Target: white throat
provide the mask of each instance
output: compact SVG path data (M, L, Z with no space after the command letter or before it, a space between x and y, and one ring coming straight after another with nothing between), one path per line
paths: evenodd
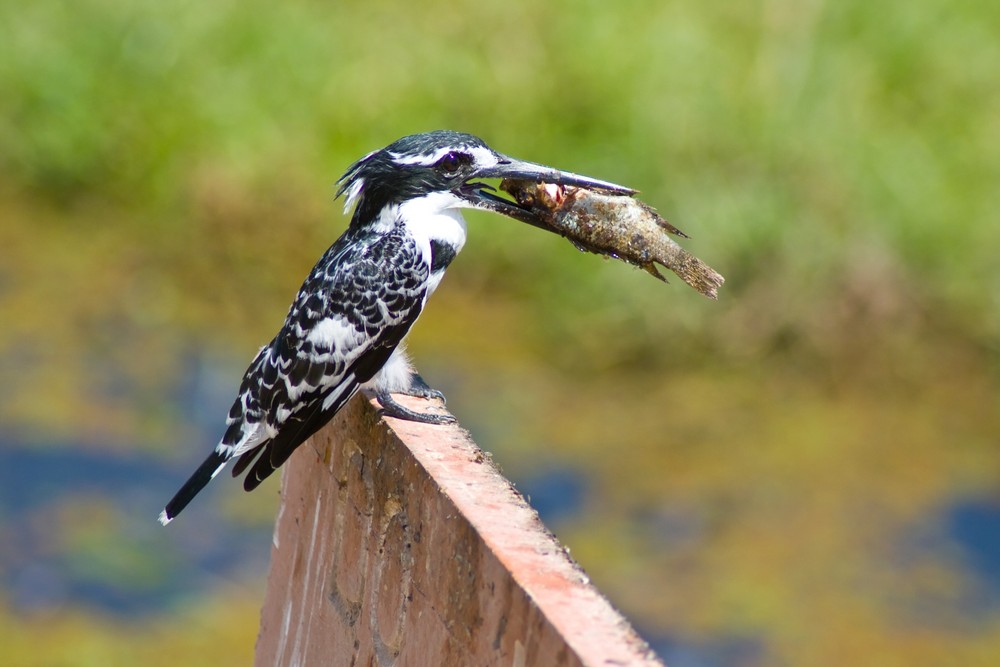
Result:
M466 223L460 209L467 205L463 200L451 193L438 192L408 201L398 207L398 215L411 235L416 239L422 251L426 248L430 253L430 241L436 241L450 245L457 253L463 247L466 239Z
M467 206L466 202L455 195L447 192L436 192L411 200L400 205L395 213L415 240L425 261L430 266L432 258L431 243L435 242L449 246L457 254L464 245L467 233L466 221L461 213L461 208ZM435 289L443 276L444 270L433 273L429 281L427 296Z

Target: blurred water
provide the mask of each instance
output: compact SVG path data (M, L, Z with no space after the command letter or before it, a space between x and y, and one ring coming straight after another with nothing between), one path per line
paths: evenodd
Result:
M995 608L1000 608L1000 497L988 497L962 500L951 507L947 515L946 524L948 534L954 542L961 546L966 567L973 572L987 588L986 596Z
M587 473L568 464L561 466L550 462L539 469L533 469L531 473L518 477L515 481L516 485L547 525L556 525L560 522L578 517L585 508L584 503L589 492L589 482Z
M2 443L5 464L0 470L0 516L4 516L0 554L0 581L15 609L41 611L67 606L88 608L124 617L160 612L188 596L206 594L222 581L236 581L252 573L263 581L270 554L270 526L235 521L220 510L219 497L227 489L210 487L199 500L197 520L162 528L155 517L189 471L184 467L133 454L88 451L75 443L47 443L43 446L6 442Z

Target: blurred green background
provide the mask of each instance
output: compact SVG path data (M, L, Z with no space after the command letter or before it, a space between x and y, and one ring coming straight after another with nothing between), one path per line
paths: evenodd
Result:
M354 159L405 134L442 127L473 132L504 153L629 185L692 237L685 246L727 276L718 302L707 301L676 279L667 287L632 267L575 251L566 241L497 216L469 213L469 241L410 338L421 373L449 396L449 407L526 494L600 587L671 665L995 665L1000 651L1000 223L1000 4L976 1L538 2L72 2L0 0L0 448L0 643L11 665L247 664L252 656L276 502L276 483L248 496L222 478L167 531L154 522L163 503L221 433L222 420L246 363L279 326L298 284L347 223L333 197L333 182Z

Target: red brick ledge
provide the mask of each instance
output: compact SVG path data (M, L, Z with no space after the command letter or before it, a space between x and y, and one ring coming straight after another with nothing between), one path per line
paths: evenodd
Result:
M519 494L460 427L427 425L377 417L371 400L357 396L338 416L297 451L285 466L269 576L256 649L256 665L368 665L401 667L472 666L663 666L625 620L592 585ZM429 403L398 397L408 407L425 411Z

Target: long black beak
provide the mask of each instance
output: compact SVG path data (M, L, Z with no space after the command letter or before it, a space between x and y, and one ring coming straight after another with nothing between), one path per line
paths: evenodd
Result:
M612 183L568 172L560 171L549 167L502 156L502 160L497 165L480 170L476 175L477 178L496 178L536 182L542 182L604 191L608 193L627 195L636 194L635 190Z
M517 160L503 155L496 165L481 169L471 175L456 192L474 207L494 211L532 225L548 229L530 210L494 193L494 188L484 183L476 182L476 179L491 178L506 179L536 183L549 183L601 191L605 193L629 196L636 194L635 190L609 182L555 169L543 165Z

